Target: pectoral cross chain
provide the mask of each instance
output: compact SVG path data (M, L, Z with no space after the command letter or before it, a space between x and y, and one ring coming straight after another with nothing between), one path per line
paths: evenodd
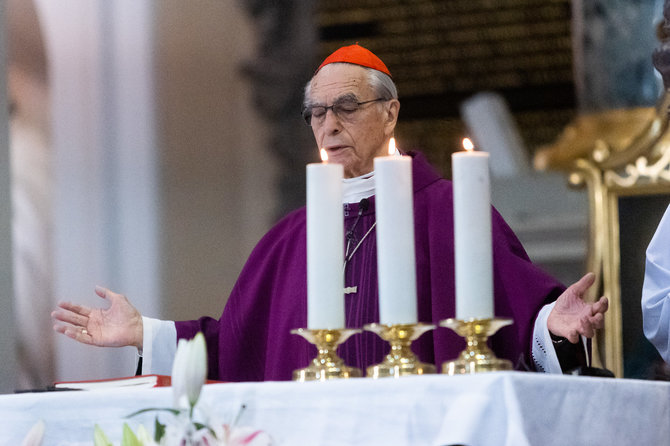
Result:
M375 227L376 225L376 220L365 234L360 240L349 255L348 250L349 246L347 244L347 249L345 253L345 260L343 266L343 274L346 269L347 262L352 258L354 254ZM357 286L349 286L344 288L344 295L351 294L357 294Z

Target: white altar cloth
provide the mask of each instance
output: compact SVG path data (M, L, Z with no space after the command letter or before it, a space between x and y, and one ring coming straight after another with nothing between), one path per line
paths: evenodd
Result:
M214 384L204 387L200 403L225 421L231 421L242 403L247 406L238 423L267 431L278 445L531 445L670 445L670 383L634 380L580 377L517 372L495 372L476 375L454 376L438 375L374 380L367 378L306 383L282 382ZM46 423L45 445L92 445L94 424L99 424L114 443L119 445L124 420L135 429L141 421L152 433L154 414L144 415L127 420L125 416L139 409L151 407L169 407L173 401L170 388L35 393L0 396L0 444L17 445L32 426L40 419ZM166 421L170 415L161 415Z

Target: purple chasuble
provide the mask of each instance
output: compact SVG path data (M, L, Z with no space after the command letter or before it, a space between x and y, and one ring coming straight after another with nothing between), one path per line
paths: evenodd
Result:
M227 381L291 380L293 370L306 367L316 355L316 349L300 336L290 334L290 329L307 327L306 264L306 211L303 207L286 216L262 238L251 254L239 277L220 319L205 317L198 320L176 322L177 338L191 338L200 330L207 339L209 378ZM441 320L455 316L455 302L452 183L439 176L420 153L410 153L413 159L414 217L415 228L418 308L419 321L438 324ZM509 359L516 365L522 360L529 365L532 331L536 316L542 306L556 299L564 289L563 285L531 263L519 241L497 211L492 210L494 270L495 316L513 318L513 324L500 330L489 342L497 356ZM355 227L355 245L364 239L345 268L345 287L357 287L356 293L345 295L346 327L359 328L368 323L378 322L378 296L375 228L363 239L375 221L375 199L370 196L370 204ZM464 340L448 329L439 327L416 340L412 347L422 361L434 363L439 369L443 361L455 359L465 346ZM363 369L380 362L389 349L388 345L373 333L364 332L353 336L339 347L338 353L347 364ZM345 204L345 232L352 227L358 213L358 204Z

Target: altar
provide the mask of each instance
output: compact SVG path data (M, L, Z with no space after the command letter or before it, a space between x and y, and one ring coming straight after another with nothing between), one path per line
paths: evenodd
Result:
M377 379L362 378L321 382L282 382L210 384L204 387L198 405L225 422L232 422L243 404L245 408L236 424L262 430L271 435L276 445L511 445L655 445L670 444L670 383L637 380L584 377L518 372L492 372L483 374L454 376L438 375ZM153 432L154 412L130 418L125 417L140 409L152 407L170 407L172 403L171 387L160 388L49 392L7 395L0 396L0 430L3 444L19 444L31 427L41 419L47 425L43 445L93 445L93 429L97 423L115 444L120 443L123 423L127 422L134 430L141 423ZM168 421L170 414L161 414L161 420Z

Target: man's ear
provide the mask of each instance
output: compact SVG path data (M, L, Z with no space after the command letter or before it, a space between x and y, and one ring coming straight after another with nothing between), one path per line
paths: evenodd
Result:
M388 103L386 110L386 127L390 126L392 131L395 128L397 121L399 113L400 105L399 101L396 99L391 99Z

